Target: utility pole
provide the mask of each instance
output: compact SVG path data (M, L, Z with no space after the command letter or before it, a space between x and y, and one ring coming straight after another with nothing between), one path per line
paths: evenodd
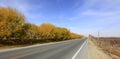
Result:
M98 30L98 41L100 38L99 39L100 35L100 34Z

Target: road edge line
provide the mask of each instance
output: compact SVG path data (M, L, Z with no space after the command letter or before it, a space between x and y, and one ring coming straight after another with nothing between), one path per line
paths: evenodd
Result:
M85 41L79 48L79 50L77 50L77 52L73 55L72 59L75 59L76 57L83 47L87 42L88 39L86 40Z

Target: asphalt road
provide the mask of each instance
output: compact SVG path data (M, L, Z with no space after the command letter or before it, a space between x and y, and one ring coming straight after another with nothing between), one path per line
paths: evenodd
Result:
M83 38L85 39L77 39L65 41L55 43L43 45L36 46L25 48L12 50L8 51L0 52L0 59L87 59L87 38Z

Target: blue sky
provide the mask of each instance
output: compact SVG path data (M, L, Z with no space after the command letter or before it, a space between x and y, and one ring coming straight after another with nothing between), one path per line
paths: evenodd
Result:
M43 23L51 23L57 26L61 27L65 27L69 29L71 31L76 33L83 34L87 36L89 34L94 34L92 35L97 36L97 32L99 31L100 32L100 36L113 36L120 37L120 0L0 0L0 6L8 7L6 6L8 6L16 9L23 13L26 17L27 22L29 22L34 24L39 25Z

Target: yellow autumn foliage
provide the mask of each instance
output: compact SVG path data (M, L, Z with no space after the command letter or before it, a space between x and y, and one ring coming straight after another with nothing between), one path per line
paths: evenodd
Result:
M16 10L9 7L0 7L0 37L1 41L0 39L0 44L3 44L3 42L6 43L10 43L10 45L12 41L12 44L16 44L31 43L39 42L43 41L41 42L52 41L59 41L73 39L77 38L81 38L84 36L74 33L70 32L67 28L56 27L55 25L48 23L44 23L39 26L37 26L37 25L25 22L25 18L23 14L22 14ZM5 41L1 39L3 39L6 38L8 39Z

